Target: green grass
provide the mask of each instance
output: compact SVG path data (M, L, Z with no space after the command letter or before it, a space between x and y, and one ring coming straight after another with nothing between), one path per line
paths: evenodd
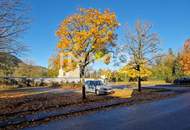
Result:
M0 85L0 90L11 90L19 88L18 87L14 85Z
M161 80L152 80L150 81L143 81L141 82L142 86L149 86L162 85L168 85L171 83L166 83L165 81ZM114 82L111 84L116 85L124 85L133 86L131 87L136 86L137 86L137 82Z
M153 92L169 92L173 90L162 88L158 88L156 89L150 89L152 93Z

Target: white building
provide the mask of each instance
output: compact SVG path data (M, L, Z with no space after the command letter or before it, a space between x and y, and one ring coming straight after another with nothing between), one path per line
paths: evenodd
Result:
M67 72L65 72L63 66L64 68L63 63L63 55L64 54L60 53L60 67L58 77L60 78L64 78L66 81L71 82L76 82L80 81L80 70L78 66L76 69L75 69L71 71Z
M76 82L74 83L80 82L80 68L78 67L75 69L71 71L67 72L65 72L63 66L64 68L63 63L63 55L64 54L60 53L60 67L58 77L59 79L64 81L67 82ZM85 80L95 80L92 78L85 78ZM99 79L104 81L105 77L104 76ZM70 60L69 60L70 62L72 61Z

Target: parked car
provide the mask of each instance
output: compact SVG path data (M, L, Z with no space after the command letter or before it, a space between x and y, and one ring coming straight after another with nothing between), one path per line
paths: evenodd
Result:
M173 83L177 85L190 85L190 77L184 77L176 79L175 79Z
M85 87L87 92L91 92L96 94L99 95L112 93L113 91L110 87L106 86L101 80L87 80L89 81L85 81Z

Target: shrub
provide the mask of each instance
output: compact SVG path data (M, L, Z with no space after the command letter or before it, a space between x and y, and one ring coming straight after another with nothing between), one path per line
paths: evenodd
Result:
M82 87L82 83L78 83L72 82L70 83L65 83L61 84L61 87L66 87L75 88Z
M57 82L52 82L54 81L50 82L47 86L49 87L56 88L62 86Z
M166 83L173 83L175 79L175 77L171 76L170 77L166 77L165 79Z

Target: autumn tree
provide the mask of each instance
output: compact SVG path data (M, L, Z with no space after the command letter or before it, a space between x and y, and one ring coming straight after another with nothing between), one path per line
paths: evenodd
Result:
M112 71L108 69L100 69L102 70L98 70L100 71L100 75L103 77L104 77L109 81L111 81L113 76L112 73Z
M180 62L180 55L179 53L177 54L174 53L171 48L169 49L167 54L163 56L162 61L163 59L162 64L163 65L159 68L160 70L164 75L166 82L172 82L177 78L181 77L183 75L182 72Z
M60 67L62 67L65 73L66 72L70 71L76 68L76 63L72 61L68 61L68 59L63 59L62 64L60 64L60 56L58 53L57 55L53 55L49 58L48 65L48 75L51 77L57 77L57 76L59 72ZM64 66L61 66L62 65Z
M172 70L173 75L177 78L182 77L184 74L182 70L182 66L180 62L181 57L179 52L178 52L174 61L174 64Z
M78 66L75 66L80 68L80 77L84 83L85 68L96 60L100 59L104 59L105 63L109 64L110 57L109 53L113 51L114 44L114 40L116 39L115 29L118 27L118 23L116 19L116 17L114 13L107 10L101 12L96 9L80 9L79 12L66 18L61 24L58 29L56 34L59 38L59 42L57 45L58 50L59 48L59 52L63 53L64 57L64 59L70 59L73 61L70 63L76 63L77 65ZM83 84L82 91L83 99L86 98L85 91L85 87Z
M136 80L139 76L139 74L142 79L147 79L152 73L147 64L141 64L140 74L139 72L134 66L132 62L132 64L128 63L128 64L120 69L120 73L121 72L125 74L127 74L127 75L130 79L131 80Z
M140 73L143 65L146 64L152 63L156 57L157 58L159 55L158 53L160 49L158 48L159 43L159 39L157 34L151 32L152 25L148 23L141 23L141 21L137 21L136 23L134 32L128 30L127 32L126 39L127 42L121 47L118 50L118 54L122 54L120 56L120 61L125 62L123 63L128 63L127 59L125 59L129 56L131 66L137 70L139 74L138 75L138 90L141 91L141 77Z
M161 54L163 55L155 60L155 64L154 64L151 66L152 76L153 79L164 80L171 83L172 82L177 78L179 78L183 76L183 73L182 68L180 63L180 59L181 59L180 53L178 53L176 54L170 47L168 51L168 52Z
M182 69L184 73L184 74L189 75L190 75L190 39L189 39L185 42L184 47L181 53L181 58L180 62L182 67Z
M49 58L48 65L48 76L51 77L57 77L57 76L59 72L59 67L60 69L59 64L59 56L55 56L53 55Z

